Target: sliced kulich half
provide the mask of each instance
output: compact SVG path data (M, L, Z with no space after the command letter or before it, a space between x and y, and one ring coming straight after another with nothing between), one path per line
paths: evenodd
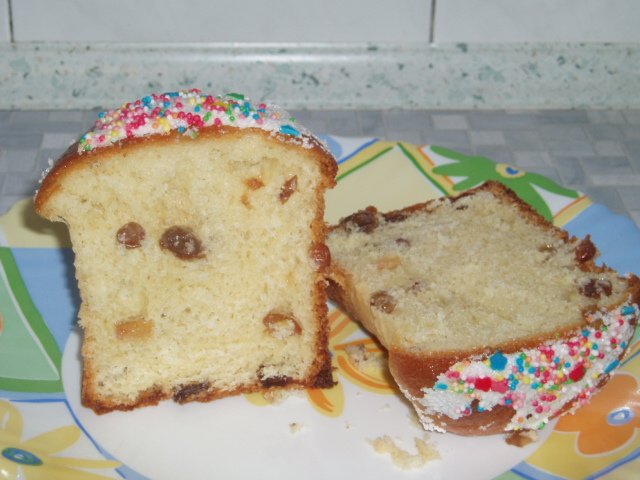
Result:
M169 398L178 402L205 401L232 394L278 388L326 387L333 385L327 341L325 277L329 259L325 241L324 192L335 184L336 161L319 139L293 121L288 113L272 105L254 104L239 94L215 96L194 90L150 95L100 115L95 127L74 144L47 174L35 199L37 212L49 220L67 223L75 256L75 270L81 297L79 320L83 330L83 403L99 413L130 409Z

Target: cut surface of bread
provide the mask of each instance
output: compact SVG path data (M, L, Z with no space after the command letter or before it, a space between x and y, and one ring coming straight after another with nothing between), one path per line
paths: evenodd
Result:
M615 365L633 335L640 296L640 283L634 275L623 277L607 267L596 266L597 249L588 237L580 241L550 224L499 182L490 182L456 197L440 199L384 214L371 207L347 217L331 230L327 241L332 257L329 296L377 337L389 351L390 370L402 390L413 403L426 429L468 434L485 434L542 427L550 418L589 398Z
M294 135L251 127L216 124L198 127L196 136L172 129L163 134L142 135L82 152L83 142L72 147L47 175L35 199L37 211L46 218L67 223L75 256L76 275L82 301L78 319L83 329L83 403L100 413L116 409L125 410L171 398L180 403L195 400L204 401L232 394L282 387L326 387L332 385L327 340L326 299L323 276L329 262L324 241L324 190L334 185L335 161L316 139L293 129ZM184 95L185 102L203 95Z

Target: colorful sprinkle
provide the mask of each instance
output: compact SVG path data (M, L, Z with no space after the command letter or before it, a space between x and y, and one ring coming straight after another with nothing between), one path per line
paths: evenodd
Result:
M443 414L455 419L466 415L464 405L472 405L475 401L485 410L490 410L497 405L508 406L516 411L506 430L526 428L533 429L545 425L550 419L564 412L563 407L572 399L575 403L574 409L587 403L596 390L602 376L611 373L620 363L619 358L625 350L634 332L638 314L637 306L628 304L608 314L594 313L587 323L592 326L581 329L568 338L548 342L535 348L508 354L499 351L487 357L460 360L439 376L434 389L423 388L424 396L419 400L429 414Z
M493 370L501 371L505 369L507 364L507 359L502 352L498 351L490 357L490 365Z
M276 134L283 134L284 141L296 143L306 148L310 148L321 143L306 130L299 126L290 125L296 121L286 112L278 107L261 103L256 109L247 97L239 93L229 93L223 96L215 96L204 94L198 89L188 90L149 95L116 109L99 113L94 128L88 132L78 142L78 153L88 152L97 148L106 147L129 138L168 133L175 130L194 139L201 128L212 126L232 126L238 128L258 128Z
M280 128L280 132L283 133L294 136L299 136L300 132L295 128L290 125L282 125Z
M620 363L618 359L616 359L610 363L605 369L605 373L607 374L614 370L619 364Z

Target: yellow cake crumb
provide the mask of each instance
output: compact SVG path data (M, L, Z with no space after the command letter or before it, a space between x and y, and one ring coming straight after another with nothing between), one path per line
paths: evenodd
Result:
M296 422L291 422L289 425L290 432L293 434L296 434L300 432L304 427L304 425L300 423Z
M369 441L377 453L382 454L389 454L393 463L398 468L404 470L416 469L424 467L427 463L441 458L439 453L433 445L428 442L428 437L418 438L414 438L414 442L418 453L413 454L401 448L395 442L390 436L386 435Z
M345 350L350 359L353 363L361 372L375 374L387 368L387 362L385 356L380 352L376 352L368 350L365 345L361 344L350 345L345 348Z
M512 432L506 436L505 440L507 444L522 448L538 440L538 432L530 430L521 430L519 431Z

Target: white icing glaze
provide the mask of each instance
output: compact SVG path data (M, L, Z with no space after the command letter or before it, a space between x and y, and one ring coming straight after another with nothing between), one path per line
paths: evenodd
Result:
M439 376L433 388L423 388L424 397L418 398L409 396L411 401L416 404L424 427L428 430L442 430L435 426L431 417L442 415L456 419L484 410L490 410L499 404L513 408L514 414L505 430L540 429L552 418L558 415L567 403L574 402L570 411L574 411L589 401L601 380L617 367L619 358L625 350L634 333L638 315L638 305L627 304L611 312L593 314L589 320L589 325L567 339L547 342L538 347L509 354L496 353L490 356L474 357L458 362Z

